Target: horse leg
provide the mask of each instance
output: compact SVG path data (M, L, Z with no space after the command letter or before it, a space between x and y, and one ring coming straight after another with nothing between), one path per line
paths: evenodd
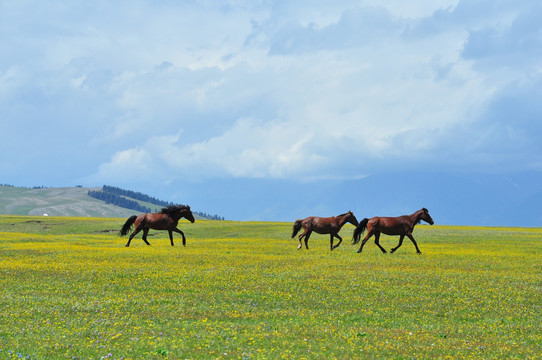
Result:
M333 235L329 235L331 236L331 250L335 249L335 248L339 247L339 246L342 242L342 238L337 234ZM333 244L333 237L337 237L339 240L339 241L334 247Z
M390 252L393 253L402 245L403 241L405 235L400 235L400 237L398 245L394 248L391 249Z
M299 251L302 247L302 240L307 234L308 232L309 231L305 229L303 233L298 237L299 242L298 249Z
M181 234L182 238L182 243L184 247L186 244L186 238L184 232L177 228L175 228L172 230L180 234Z
M304 239L305 246L307 250L309 249L308 246L308 241L312 232L313 231L308 231Z
M141 231L141 227L139 227L134 230L134 231L130 236L126 245L125 246L125 247L129 247L132 239Z
M364 238L358 251L357 252L357 253L361 253L363 248L365 244L373 234L372 228L367 234L365 238Z
M380 232L376 232L375 235L375 244L380 248L383 253L387 253L385 249L380 245L379 240L380 236Z
M170 238L171 246L174 246L173 239L173 237L172 230L168 230L169 238Z
M144 242L148 245L149 245L151 244L147 241L147 237L149 230L149 229L150 228L146 227L144 228L143 229L143 233L142 238Z
M421 254L421 252L418 247L416 242L411 234L406 235L408 236L411 241L412 241L415 246L417 253L417 254Z

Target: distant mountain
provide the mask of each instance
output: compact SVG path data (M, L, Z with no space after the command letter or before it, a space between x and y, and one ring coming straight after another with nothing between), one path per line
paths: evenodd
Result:
M105 201L91 197L88 193L98 193L103 192L104 188L85 188L81 187L49 188L38 187L34 188L27 188L4 185L0 187L0 215L31 215L101 217L126 217L140 213L144 210L146 212L157 211L168 203L152 198L140 193L126 191L123 203L119 202L118 204L135 203L140 211L115 205L113 201ZM193 210L196 219L211 218L218 218ZM140 201L137 197L146 200L153 202ZM124 190L116 188L120 191Z
M0 214L9 215L34 215L65 216L98 217L127 217L136 213L132 210L126 209L111 205L108 205L101 201L92 198L88 196L88 190L99 190L99 188L84 188L80 187L68 188L25 188L9 186L0 186Z
M504 175L490 174L412 173L382 174L354 180L321 180L312 182L260 179L220 179L188 184L175 184L179 187L191 187L191 194L187 195L189 201L216 212L227 213L232 219L247 220L292 221L309 215L332 216L352 209L358 218L377 216L393 216L409 214L423 207L427 207L437 224L542 227L542 172L528 172Z
M356 193L355 198L359 211L370 216L378 215L405 214L410 213L422 207L427 207L436 222L441 224L511 226L542 226L542 173L526 173L510 175L455 175L444 173L402 173L373 176L361 180L344 182L337 190L337 196L345 196L349 193Z
M466 174L405 172L382 174L354 180L336 180L302 181L267 179L217 179L195 182L177 182L161 189L153 189L153 193L174 199L180 199L194 209L204 209L212 213L227 214L229 219L238 220L284 221L289 222L311 215L324 216L333 216L352 210L359 219L375 216L393 216L409 214L423 207L428 208L436 224L459 225L514 226L542 227L542 173L533 171L510 174ZM31 189L0 186L0 214L65 215L80 216L124 217L138 212L106 204L87 195L89 190L101 190L101 188L55 188ZM144 206L156 209L161 206L143 202Z

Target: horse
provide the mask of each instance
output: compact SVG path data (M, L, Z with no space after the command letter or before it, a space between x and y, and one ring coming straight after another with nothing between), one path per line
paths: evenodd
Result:
M367 229L367 234L357 252L361 253L364 245L371 236L375 235L375 243L384 254L386 251L379 243L380 234L383 233L387 235L396 235L400 236L398 245L390 250L391 253L395 252L402 244L405 236L407 236L413 243L418 254L421 254L416 242L412 234L414 227L423 220L433 226L434 222L426 208L423 208L410 215L406 215L397 217L374 217L370 219L364 218L355 229L353 236L353 244L357 244L360 240L361 234Z
M308 249L308 241L312 231L321 234L330 234L330 249L331 251L338 247L341 243L342 239L338 234L343 225L348 222L356 226L358 225L358 221L352 212L348 211L347 213L332 217L308 217L304 219L299 219L294 222L292 236L293 239L303 226L304 232L299 237L299 243L298 250L302 248L302 239L304 239L306 249ZM339 242L335 246L333 245L334 237L338 238Z
M177 228L178 222L183 216L193 224L195 220L189 206L183 205L171 205L161 209L160 213L146 213L138 216L136 215L129 217L119 232L119 236L124 236L128 234L133 224L135 224L135 230L130 236L128 241L125 246L129 247L131 241L137 233L143 230L142 240L148 245L151 245L147 240L149 229L162 230L167 230L169 233L169 237L171 242L171 246L174 246L173 239L173 231L174 231L182 235L182 243L185 247L186 241L184 233Z

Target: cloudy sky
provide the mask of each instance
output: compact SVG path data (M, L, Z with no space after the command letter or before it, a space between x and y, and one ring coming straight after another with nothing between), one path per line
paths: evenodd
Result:
M0 2L0 100L2 135L0 146L0 183L28 186L116 185L152 194L156 186L173 186L176 182L215 179L284 179L315 182L321 179L355 179L392 169L470 172L542 171L542 4L538 1L465 0L253 1L96 1L88 2L4 0Z

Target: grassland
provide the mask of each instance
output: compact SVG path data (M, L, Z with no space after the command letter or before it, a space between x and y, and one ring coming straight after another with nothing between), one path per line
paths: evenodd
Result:
M308 250L296 250L297 243L290 238L292 224L276 223L196 221L193 225L183 221L181 225L187 236L187 246L170 247L166 233L152 232L149 240L153 246L149 248L136 238L129 249L116 233L125 219L0 216L0 358L65 359L335 359L358 358L421 359L540 358L542 349L542 229L418 226L414 234L424 255L416 256L413 245L407 241L394 255L383 254L370 242L360 255L347 239L338 249L330 253L328 237L312 235ZM380 243L388 249L396 244L397 238L384 237ZM340 233L350 240L353 227L349 225Z

